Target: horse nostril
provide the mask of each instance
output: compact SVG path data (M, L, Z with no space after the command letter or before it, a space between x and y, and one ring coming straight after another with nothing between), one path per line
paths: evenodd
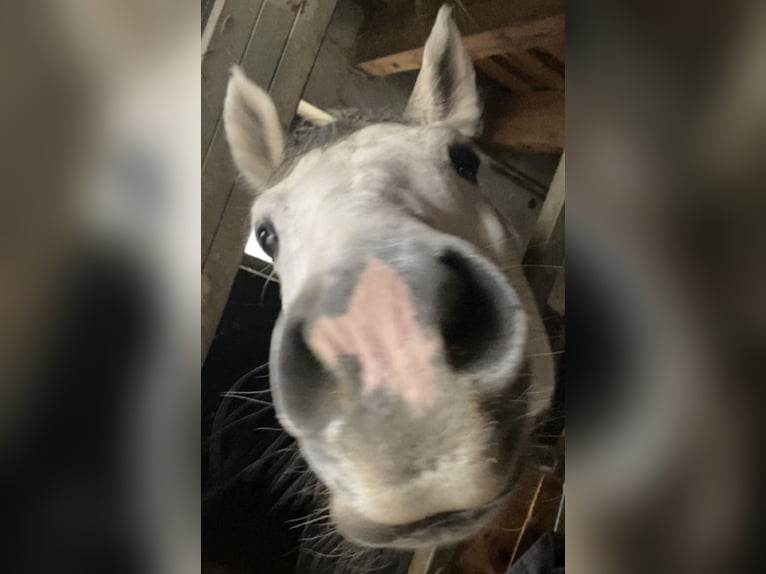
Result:
M276 354L272 362L276 365L272 386L277 400L277 406L288 418L299 426L302 432L313 433L319 432L330 420L334 411L333 386L332 377L311 350L306 342L305 323L301 320L290 320L280 334Z
M518 321L515 305L508 301L503 289L499 288L497 278L483 268L485 263L471 260L451 249L440 258L441 263L449 269L456 285L451 286L448 295L441 300L441 331L445 344L447 363L457 371L477 372L493 368L496 363L506 358L514 329L514 323Z
M305 323L299 320L293 322L285 332L283 345L289 349L289 360L285 366L288 368L290 375L299 380L312 377L317 370L322 368L321 364L309 347L305 338Z

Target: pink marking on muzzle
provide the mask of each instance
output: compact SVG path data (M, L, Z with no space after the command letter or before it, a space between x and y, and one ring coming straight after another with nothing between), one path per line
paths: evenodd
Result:
M410 289L394 269L375 257L368 264L353 290L348 310L344 315L333 317L322 316L316 321L309 338L309 346L324 365L335 366L342 355L350 355L357 358L362 372L362 389L365 394L377 389L383 389L397 394L418 411L434 402L437 394L435 359L442 351L442 339L424 331L417 322L415 307Z

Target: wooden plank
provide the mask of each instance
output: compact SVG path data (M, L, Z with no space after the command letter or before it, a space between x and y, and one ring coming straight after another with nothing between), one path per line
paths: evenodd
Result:
M463 37L463 42L472 59L476 60L506 53L515 48L522 49L531 48L550 41L564 33L565 18L562 14L522 24L498 28ZM419 69L423 55L423 46L361 62L357 66L364 71L375 76L383 76L404 71Z
M446 545L435 547L421 548L413 552L407 574L443 574L449 571L449 567L454 558L456 545Z
M509 48L523 48L563 38L565 5L563 0L521 0L510 3L506 0L493 0L470 5L466 11L456 8L453 13L468 49L474 59L498 54ZM360 68L374 75L382 75L419 68L422 57L422 48L433 24L436 11L428 10L417 16L414 3L409 10L389 13L383 17L371 18L360 34L356 59Z
M206 19L204 23L201 46L202 46L202 54L204 54L208 51L212 37L217 29L223 9L226 3L226 0L210 0L207 8L209 11L206 16L203 15Z
M295 113L312 69L323 38L336 4L336 0L307 0L303 5L302 11L294 26L269 90L274 100L283 127L288 127Z
M212 30L205 30L204 38L208 45L202 57L201 84L202 96L201 119L201 150L203 161L207 155L212 138L221 117L222 106L231 66L240 62L245 51L253 29L261 10L264 0L227 0L212 26Z
M565 154L562 155L545 201L541 208L536 227L527 247L523 262L525 266L527 277L540 309L544 309L551 293L557 277L563 266L565 253Z
M474 63L476 68L506 88L515 93L531 91L532 86L507 67L502 57L498 56L494 56L486 59L479 60Z
M420 47L425 43L443 1L438 0L429 2L408 2L401 8L374 12L366 17L358 39L356 61L364 61ZM453 16L459 29L464 36L502 27L517 25L551 16L565 13L565 0L560 0L484 0L464 7L459 3L453 10Z
M522 532L517 541L510 563L514 564L543 534L552 530L555 525L561 499L563 495L561 482L557 477L544 476L541 482L541 487L537 496L530 507Z
M486 127L480 139L481 143L487 146L498 146L521 151L552 152L559 152L563 150L565 141L565 104L563 92L551 92L519 94L514 96L498 93L490 95L485 108Z
M334 118L328 113L304 100L300 100L296 112L299 115L317 125L326 125L333 122Z
M414 551L408 569L407 574L426 574L429 567L430 559L435 551L435 547L430 547L426 548L420 548Z
M561 315L565 315L566 286L565 275L565 267L562 265L562 269L557 272L551 292L549 296L548 303L549 307L559 314Z
M250 42L241 62L241 66L247 77L260 86L268 90L273 80L282 57L290 38L291 32L297 19L295 12L289 8L283 0L266 0L262 12L257 23Z
M277 107L282 125L286 128L294 116L337 0L307 0L295 19L280 0L266 0L263 13L252 33L252 39L241 63L245 72L268 89ZM209 245L202 269L202 350L203 362L211 344L243 254L250 226L250 205L253 199L243 186L233 184L235 176L222 129L215 133L220 144L211 147L211 154L203 168L203 242L209 238ZM206 188L208 193L207 210L204 198Z
M546 52L537 48L533 48L528 50L512 49L505 55L511 62L519 67L533 77L539 85L552 90L563 91L564 87L564 80L563 67L556 66L556 60Z
M251 32L246 52L241 57L240 64L247 76L259 85L267 88L272 82L294 23L295 15L281 0L265 0L262 10ZM231 159L222 122L219 122L214 132L209 151L202 164L202 205L201 250L203 266L207 258L224 209L234 188L237 175ZM221 112L225 92L219 96L218 108ZM230 71L227 67L225 71L227 82Z
M530 56L531 55L548 69L554 72L563 80L565 76L565 64L564 57L557 55L554 51L563 53L563 49L559 50L559 46L563 46L563 42L551 42L529 49ZM562 83L561 89L564 88Z
M565 46L565 42L562 38L562 40L544 44L539 47L544 50L561 62L565 63L566 58L565 57L566 50Z

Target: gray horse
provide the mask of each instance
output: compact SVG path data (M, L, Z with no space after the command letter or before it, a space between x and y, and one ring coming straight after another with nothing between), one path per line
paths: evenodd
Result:
M408 548L457 540L475 533L502 507L518 476L536 419L549 406L553 385L551 356L542 323L522 271L518 244L476 185L480 161L470 141L479 132L481 111L472 64L447 6L441 8L425 47L423 65L402 118L380 117L362 113L346 115L287 144L271 98L235 68L229 84L224 113L226 133L236 166L257 195L252 214L256 237L280 276L283 310L272 338L271 383L276 411L282 426L297 439L304 458L329 491L331 519L342 534L361 545Z

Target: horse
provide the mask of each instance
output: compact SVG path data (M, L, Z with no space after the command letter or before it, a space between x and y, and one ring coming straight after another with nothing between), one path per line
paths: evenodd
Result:
M481 107L473 65L447 5L441 7L424 48L422 65L403 115L360 111L340 114L330 124L308 128L286 137L271 97L235 67L232 71L224 104L223 122L233 161L242 178L253 189L252 224L258 243L271 258L280 282L282 309L271 338L270 383L277 417L284 430L295 438L311 470L327 489L331 522L342 536L360 546L405 549L455 542L477 533L503 508L523 468L534 427L549 406L553 391L553 366L543 322L523 272L520 247L513 232L478 187L480 160L472 141L481 131Z

